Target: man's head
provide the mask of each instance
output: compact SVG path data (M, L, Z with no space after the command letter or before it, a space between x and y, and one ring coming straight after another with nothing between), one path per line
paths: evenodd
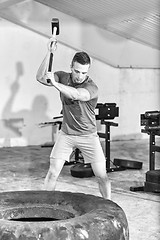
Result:
M72 78L73 82L81 84L79 83L82 83L86 79L89 67L90 67L91 62L90 58L86 52L77 52L74 56L72 60L71 67L72 74Z

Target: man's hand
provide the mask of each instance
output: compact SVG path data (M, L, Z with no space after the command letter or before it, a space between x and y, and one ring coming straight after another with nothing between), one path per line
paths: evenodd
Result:
M47 84L53 86L55 85L55 81L54 74L53 72L49 72L47 71L45 76Z
M51 37L48 42L47 46L49 51L53 53L57 48L57 39L55 37Z

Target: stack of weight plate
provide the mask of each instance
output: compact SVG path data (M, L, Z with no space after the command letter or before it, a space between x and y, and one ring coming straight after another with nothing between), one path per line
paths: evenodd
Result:
M75 166L72 166L70 170L71 174L73 177L82 178L86 178L94 176L94 174L92 170L91 164L87 163L89 164L82 163L79 163L75 164Z
M146 180L144 188L145 192L155 192L160 193L160 169L156 170L151 170L147 172L146 173Z

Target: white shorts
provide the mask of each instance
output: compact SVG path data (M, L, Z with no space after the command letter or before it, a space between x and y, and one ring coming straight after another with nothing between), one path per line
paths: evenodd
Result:
M69 161L70 157L71 154L74 149L77 148L81 151L85 163L103 162L106 161L103 150L100 143L99 136L98 137L97 133L92 133L88 135L84 135L78 136L65 134L64 132L60 131L59 136L58 134L57 140L51 152L50 158L53 158L62 159L65 161Z

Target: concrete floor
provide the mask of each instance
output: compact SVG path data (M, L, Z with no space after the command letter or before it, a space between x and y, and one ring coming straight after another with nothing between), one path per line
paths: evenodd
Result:
M160 194L141 192L131 192L129 188L132 186L143 186L145 181L145 174L149 169L149 144L148 139L144 140L111 142L111 161L115 158L134 160L143 162L143 168L140 170L130 170L110 172L108 174L112 182L112 200L122 207L122 208L126 214L128 220L130 233L130 240L160 240ZM50 147L33 146L29 147L23 147L1 148L0 151L0 191L37 190L43 189L43 182L49 166L49 156L51 149ZM87 193L100 196L97 184L94 177L88 178L75 178L70 175L70 166L64 166L58 181L56 190ZM156 153L156 169L160 169L160 153ZM157 145L160 145L160 139L157 139Z

